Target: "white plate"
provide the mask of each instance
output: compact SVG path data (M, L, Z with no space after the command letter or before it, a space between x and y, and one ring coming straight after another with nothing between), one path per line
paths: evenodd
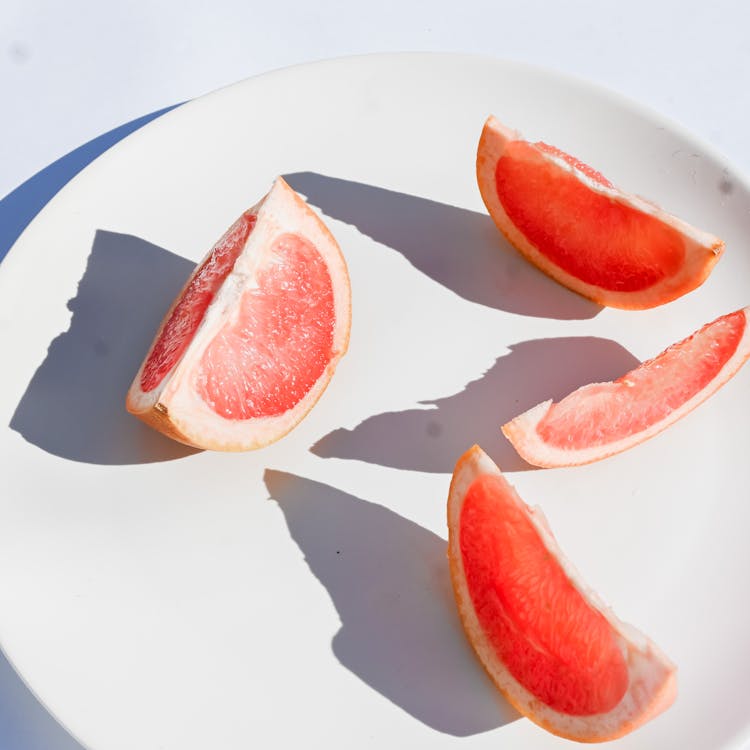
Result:
M748 734L750 515L746 420L750 409L750 368L743 371L708 403L661 436L623 455L585 468L526 472L496 428L501 422L547 396L559 397L581 383L615 376L715 317L750 303L750 196L746 185L711 151L668 122L602 90L548 72L486 59L443 55L389 55L340 60L285 70L237 84L175 110L117 145L70 183L33 222L0 267L2 493L0 499L0 642L14 665L51 712L91 750L229 750L251 747L445 747L464 737L468 748L548 748L568 745L516 716L490 686L464 640L452 602L445 555L445 502L452 463L475 440L506 468L526 501L543 505L565 551L620 616L645 630L679 664L680 697L665 715L618 743L623 747L729 748ZM166 306L194 263L239 213L261 196L279 173L321 210L349 259L354 307L351 347L318 407L289 437L264 451L240 455L190 452L149 431L123 411L123 395ZM483 121L492 112L530 137L554 143L601 169L609 178L726 239L727 253L703 288L664 308L638 313L600 309L547 280L504 244L483 211L474 176L475 148Z

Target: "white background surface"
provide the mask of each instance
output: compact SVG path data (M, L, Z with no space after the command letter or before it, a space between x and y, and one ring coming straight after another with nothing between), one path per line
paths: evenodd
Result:
M202 3L194 0L122 3L3 0L0 4L0 87L3 116L0 120L0 196L10 194L36 173L87 141L140 116L269 69L332 56L388 50L428 50L474 52L530 62L587 78L634 98L676 120L724 153L737 170L750 174L748 74L750 70L749 11L743 1L704 3L666 2L533 2L381 2L364 7L344 1L254 3L221 1ZM76 750L80 748L36 702L6 662L0 660L0 750ZM84 163L74 159L36 180L36 191L24 193L26 212L60 184ZM0 202L0 224L6 219L13 195Z
M113 3L90 0L4 0L0 5L0 79L3 117L0 122L0 195L6 194L32 174L89 139L137 117L270 69L327 57L378 51L428 50L473 52L530 62L582 76L633 97L686 124L694 133L726 153L740 170L750 172L750 147L746 133L750 102L747 92L750 52L747 31L750 13L743 0L717 0L713 2L634 0L627 3L576 0L562 4L539 0L476 0L420 2L413 0L384 0L366 5L346 0L251 2L244 0L156 0Z

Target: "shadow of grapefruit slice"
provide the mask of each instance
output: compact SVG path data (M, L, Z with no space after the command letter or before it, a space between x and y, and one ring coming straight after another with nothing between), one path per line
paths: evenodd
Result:
M600 304L625 309L644 309L666 303L698 287L708 276L724 250L724 243L719 239L693 227L639 197L620 191L598 172L562 151L543 143L529 143L491 116L485 124L479 143L476 164L478 185L485 204L496 225L514 247L541 270L570 289Z
M168 311L152 345L127 394L126 408L162 433L191 446L220 450L246 450L262 447L283 436L301 421L321 396L348 344L350 324L350 286L345 262L336 241L318 217L281 177L277 179L268 195L235 222L200 263Z
M620 621L585 584L559 548L540 510L528 508L492 461L477 445L459 459L454 472L448 500L449 558L454 592L464 630L486 671L504 696L523 714L552 733L574 740L590 742L610 740L628 733L670 706L676 694L676 669L648 638L631 626Z
M585 385L555 404L551 400L541 403L503 425L502 431L525 460L534 465L549 468L590 463L623 451L659 433L705 401L735 374L750 356L750 336L747 317L750 307L720 317L613 382Z

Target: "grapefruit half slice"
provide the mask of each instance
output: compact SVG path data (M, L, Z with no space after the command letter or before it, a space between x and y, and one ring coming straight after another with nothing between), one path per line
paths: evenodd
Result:
M517 710L552 733L574 740L590 742L610 740L628 733L669 707L676 694L676 668L646 636L618 619L585 584L560 549L540 510L528 508L492 461L477 445L459 459L453 475L448 501L449 559L455 598L466 635L493 682Z
M336 241L319 218L282 178L278 178L268 194L234 223L200 263L168 311L126 397L127 409L161 432L191 446L219 450L246 450L262 447L280 438L300 422L321 396L348 345L350 325L350 286L346 265Z
M583 386L555 404L550 400L541 403L503 425L502 431L525 460L534 465L547 468L585 464L619 453L659 433L706 400L734 375L750 356L749 307L721 317L614 381Z
M705 280L723 252L724 243L717 237L696 229L641 198L621 191L595 170L562 151L543 143L529 143L491 116L486 122L479 142L476 167L479 190L492 219L511 244L532 263L561 284L600 304L625 309L645 309L668 302L696 288Z

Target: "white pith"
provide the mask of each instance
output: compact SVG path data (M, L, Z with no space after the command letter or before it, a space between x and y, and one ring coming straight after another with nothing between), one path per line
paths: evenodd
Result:
M583 449L565 449L550 445L543 440L537 429L553 404L552 400L542 402L516 417L502 427L503 432L523 458L534 465L549 468L586 464L621 452L658 434L704 402L737 373L750 356L750 326L748 322L749 307L742 310L745 316L745 329L736 349L713 380L703 389L663 419L651 425L646 429L616 441ZM646 392L642 397L650 398Z
M645 635L629 624L621 622L614 614L585 583L560 549L541 510L528 508L492 461L478 446L474 446L459 461L453 476L448 499L449 555L453 569L453 584L461 619L480 660L498 687L517 709L553 733L580 741L602 741L620 736L652 718L670 705L676 692L676 668L662 652ZM460 545L460 516L466 492L473 481L481 475L492 475L500 478L513 498L524 511L533 524L546 548L561 566L571 583L592 606L602 613L614 630L628 667L629 685L626 694L610 712L585 716L575 716L559 712L544 704L515 679L499 658L484 634L467 588Z
M317 216L287 184L282 178L277 178L269 193L249 211L257 216L256 223L233 267L208 307L198 328L182 356L156 388L148 392L142 391L140 385L143 368L148 358L147 354L128 392L128 408L135 414L156 410L167 416L172 425L192 443L216 449L243 450L265 445L287 432L303 418L325 389L339 360L347 349L351 310L348 275L344 259L336 242ZM194 375L204 353L219 331L238 314L240 298L247 290L257 286L257 274L266 264L278 238L287 233L297 234L312 244L323 258L332 280L335 322L331 360L323 373L303 399L282 415L242 420L228 419L216 413L194 389ZM165 317L163 326L171 314L171 310Z
M682 295L701 283L723 252L724 244L718 237L696 228L645 199L599 183L560 157L548 152L538 152L546 159L573 176L594 192L653 217L679 232L685 241L685 262L677 274L636 293L605 289L579 279L553 263L522 234L508 216L497 194L495 175L496 166L509 142L523 139L521 135L501 123L494 117L490 117L485 124L479 145L477 163L477 178L483 200L494 221L509 241L529 259L560 283L584 296L610 306L628 309L641 309L658 305Z

